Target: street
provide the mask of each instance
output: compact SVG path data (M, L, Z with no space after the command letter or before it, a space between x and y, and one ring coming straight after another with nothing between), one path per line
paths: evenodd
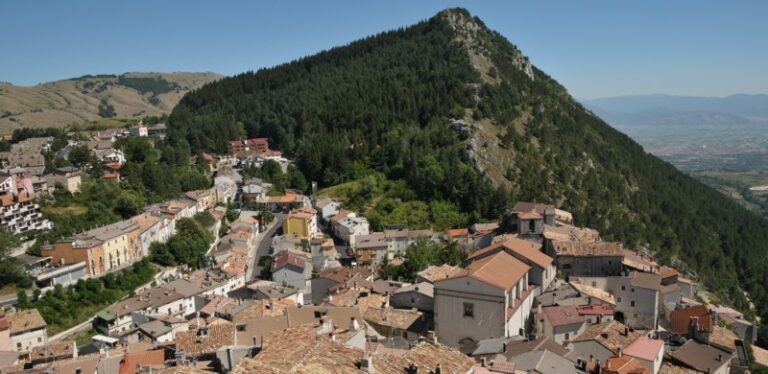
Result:
M282 213L276 213L274 219L264 232L260 233L256 240L255 253L250 253L249 256L251 263L246 274L246 279L250 280L254 279L261 273L262 267L259 260L264 256L268 256L270 247L271 247L272 238L275 234L282 226L282 222L286 215Z

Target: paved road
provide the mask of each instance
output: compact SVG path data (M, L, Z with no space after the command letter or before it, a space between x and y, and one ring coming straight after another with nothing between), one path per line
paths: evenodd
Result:
M250 268L251 269L249 280L254 279L261 273L262 267L259 262L260 257L269 256L269 250L271 246L272 238L275 234L282 226L282 222L286 215L281 213L276 213L273 222L268 226L267 230L261 233L257 239L256 250L255 254L252 258L253 262Z

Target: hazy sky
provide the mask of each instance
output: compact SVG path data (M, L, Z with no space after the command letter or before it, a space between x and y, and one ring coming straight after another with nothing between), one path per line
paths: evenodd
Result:
M663 93L685 95L720 96L736 93L768 93L768 1L706 1L702 0L624 1L416 1L208 1L35 1L9 0L0 2L0 80L25 85L89 74L135 71L212 71L227 75L276 64L349 42L370 34L418 22L447 7L464 6L515 44L539 67L561 82L579 99L628 94Z

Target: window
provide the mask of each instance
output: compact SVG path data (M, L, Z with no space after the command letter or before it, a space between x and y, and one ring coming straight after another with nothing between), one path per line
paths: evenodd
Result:
M464 310L463 316L466 317L474 318L474 304L470 303L465 303L463 304Z
M411 297L411 304L414 304L415 302L415 298L413 297Z
M568 333L565 334L565 339L566 341L570 339L570 334Z
M592 287L597 287L596 281L592 281L591 283Z
M631 288L631 292L634 292L636 290L633 288Z
M630 306L634 307L635 305L635 301L633 300L630 302Z
M23 346L22 345L19 341L17 344L17 348L19 349Z
M623 284L621 287L622 292L623 290L624 292L626 288Z
M40 337L38 337L37 340L38 343L41 343L42 342L42 338Z
M621 297L618 297L617 300L617 302L621 303L622 301Z

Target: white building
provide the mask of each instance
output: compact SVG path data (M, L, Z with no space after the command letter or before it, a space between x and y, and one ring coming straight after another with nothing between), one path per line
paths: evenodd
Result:
M197 303L196 300L203 294L205 290L197 285L185 279L178 279L171 282L165 283L159 287L176 292L180 294L184 297L184 311L183 313L184 317L191 316L201 308L205 303Z
M664 354L664 341L650 338L644 335L643 335L623 349L623 354L635 358L647 368L653 371L654 374L658 374L662 366Z
M283 254L276 258L272 266L272 281L280 285L292 287L304 293L311 293L312 263L297 255L286 251Z
M536 242L520 239L516 237L512 237L500 241L473 253L468 257L467 261L474 261L503 250L532 268L529 277L529 282L538 286L534 294L537 296L547 289L554 280L556 275L556 271L554 259L543 253L541 244Z
M619 321L623 317L624 323L632 328L641 329L656 329L658 319L660 278L658 274L639 272L633 272L628 275L604 277L572 277L572 283L576 283L606 291L613 296L616 304L615 308Z
M354 247L356 243L356 237L365 235L369 235L370 231L369 232L370 225L368 221L365 217L361 217L354 214L351 214L346 217L338 221L333 222L333 230L336 236L351 246Z
M150 253L149 248L153 242L166 243L175 232L175 226L167 216L158 214L158 215L144 213L133 217L130 220L139 227L139 235L141 246L142 257L148 256Z
M569 341L582 333L586 326L584 317L579 314L576 306L553 306L544 308L539 307L539 310L536 316L536 337L547 337L552 339L559 344Z
M315 208L318 212L321 218L327 220L331 217L335 215L340 211L341 207L341 203L335 200L328 198L324 198L319 200L315 204Z
M484 339L523 335L528 322L534 297L534 285L529 284L530 267L507 253L502 251L473 262L466 267L465 271L447 279L435 280L434 285L434 307L435 329L439 342L455 348L472 346L477 342Z
M52 228L52 223L42 217L40 210L40 206L32 200L36 198L34 180L22 173L15 173L8 174L0 172L0 226L5 226L12 234L20 234L32 230L47 230Z
M98 331L111 336L119 336L130 331L139 325L146 322L147 316L172 316L182 318L186 312L186 305L185 298L183 294L161 287L150 289L135 296L112 305L106 309L97 313L92 324Z
M47 329L47 324L37 309L29 309L5 316L10 328L10 337L12 345L17 352L30 352L34 347L46 345L48 340Z
M408 247L416 242L420 238L431 238L434 233L430 230L409 230L405 227L397 227L397 228L384 229L384 234L387 241L388 248L387 249L387 256L390 261L397 255L404 255Z

